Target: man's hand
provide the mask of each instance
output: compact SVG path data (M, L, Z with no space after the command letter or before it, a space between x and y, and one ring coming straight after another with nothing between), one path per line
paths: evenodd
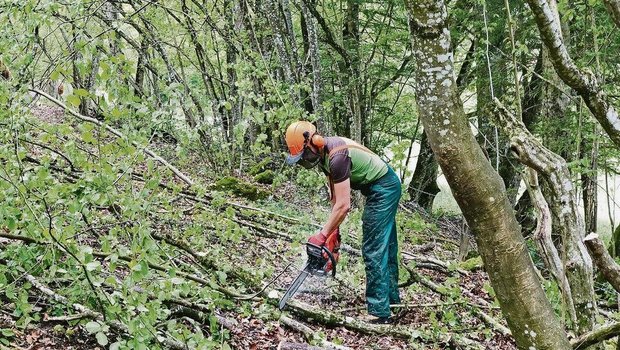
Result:
M332 231L325 242L325 246L330 252L334 258L335 262L337 263L339 259L339 250L341 241L340 236L339 229L338 227ZM329 260L326 269L327 272L331 271L334 267L331 260ZM324 253L324 256L327 260L327 254Z
M316 245L320 247L324 245L327 239L326 235L322 232L324 231L321 231L316 234L309 237L308 242L312 244Z

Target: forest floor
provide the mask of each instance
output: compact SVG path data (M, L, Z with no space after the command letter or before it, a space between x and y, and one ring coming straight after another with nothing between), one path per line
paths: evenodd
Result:
M496 349L516 349L499 309L493 298L487 275L483 270L480 258L472 254L470 259L461 262L459 251L461 236L465 226L459 217L425 215L410 205L402 204L398 219L401 268L401 305L394 325L387 327L381 332L361 321L366 315L364 297L364 265L359 253L360 239L359 224L348 224L348 231L342 232L343 248L336 278L309 277L293 299L312 312L336 315L338 319L330 322L301 316L294 310L276 311L264 295L248 301L236 301L236 306L219 310L219 315L229 332L228 344L235 349L276 349L287 343L299 344L301 350L311 339L298 328L285 324L282 317L293 318L331 344L354 349L448 349L473 348ZM17 327L9 308L0 308L0 330L10 335L10 349L103 349L78 321L48 321L47 312L55 306L42 298L31 295L32 302L43 317L33 321L26 327ZM274 271L273 276L281 275L276 279L269 278L262 282L265 290L279 298L298 273L305 260L303 243L306 236L314 232L303 232L289 240L278 237L261 237L259 242L242 241L234 244L226 254L233 266L251 266L253 261L267 262ZM311 207L303 198L294 198L295 185L288 183L277 189L265 188L276 191L268 203L245 202L255 207L265 205L269 211L284 206L291 210L306 212L325 210ZM46 107L35 109L33 113L46 122L55 123L62 120L63 111ZM186 218L189 222L199 209L192 207ZM359 209L354 212L349 221L359 219ZM390 332L391 328L408 331L404 338L401 332ZM201 324L201 328L208 332L210 324ZM0 238L0 247L9 241ZM0 343L0 349L7 348Z

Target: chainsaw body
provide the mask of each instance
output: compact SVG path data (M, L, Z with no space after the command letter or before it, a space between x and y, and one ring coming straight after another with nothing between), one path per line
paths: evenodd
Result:
M325 246L320 246L310 243L306 243L307 261L304 267L300 273L289 287L282 298L279 302L279 309L281 310L285 307L287 302L295 293L303 283L308 275L323 276L327 276L331 273L332 278L336 275L336 265L338 260L339 240L338 236L338 245L331 251Z
M311 243L306 243L306 249L308 258L306 268L310 274L320 276L327 276L331 270L328 268L330 261L332 266L331 271L332 277L334 277L336 273L336 260L333 253L325 246L320 247Z

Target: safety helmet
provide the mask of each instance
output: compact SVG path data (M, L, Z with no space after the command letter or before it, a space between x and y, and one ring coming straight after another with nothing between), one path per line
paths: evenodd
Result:
M286 160L288 164L292 164L297 163L302 156L305 148L312 139L316 132L316 127L311 123L307 121L295 121L286 129L285 139L289 150L289 154Z

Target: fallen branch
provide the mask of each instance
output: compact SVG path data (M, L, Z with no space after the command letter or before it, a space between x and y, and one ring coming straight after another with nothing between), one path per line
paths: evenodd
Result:
M427 256L417 255L407 252L401 252L403 259L406 260L415 261L417 265L417 263L425 263L434 265L438 266L447 271L450 271L449 264L445 262L432 257ZM458 268L454 270L464 276L470 275L468 271Z
M89 319L93 317L93 314L89 313L77 313L79 314L65 315L66 316L45 317L43 319L43 321L50 322L66 322L83 319Z
M592 232L584 238L584 242L590 253L595 264L603 276L617 292L620 292L620 267L611 256L606 249L604 244L600 239L597 234Z
M33 276L25 273L24 278L34 286L38 290L57 303L69 306L86 317L94 319L103 322L103 315L90 309L83 305L78 303L70 303L67 298L58 294L40 282ZM168 338L164 338L159 341L168 348L182 350L188 349L185 344L173 339ZM129 334L129 328L124 324L115 320L109 320L105 322L113 329L121 333Z
M317 347L302 343L294 343L285 341L281 341L278 345L277 350L323 350L323 348Z
M468 303L463 300L458 300L460 301L444 302L431 303L413 304L409 303L393 304L389 305L391 309L409 309L420 308L441 307L466 304ZM340 309L335 312L339 313L343 313L357 311L361 311L366 309L366 305L359 305L359 306Z
M188 303L188 306L180 305L181 301L180 300L176 300L172 302L178 305L171 311L170 317L187 317L198 322L202 324L210 324L211 322L210 317L213 315L216 319L218 324L231 331L234 332L238 330L236 326L238 325L235 319L231 320L224 317L211 312L207 310L197 310L195 305Z
M578 338L571 341L571 345L573 346L573 350L579 350L586 349L591 346L614 337L620 335L620 322L615 322L617 323L608 324L593 330L593 331L586 333L582 335Z
M510 335L511 333L509 329L501 324L501 323L480 309L481 307L485 307L485 305L477 305L470 302L465 303L472 308L473 312L477 314L483 321L505 335ZM434 292L440 295L445 296L449 296L447 292L439 285L428 279L422 276L406 265L404 265L410 275L410 279L412 279L417 282L425 286Z
M334 350L347 350L351 348L334 344L330 342L319 336L316 332L306 325L300 322L286 316L282 314L279 320L281 324L282 324L290 328L303 334L305 339L310 342L316 342L320 346L325 349Z
M293 300L289 300L287 304L287 309L292 313L304 319L329 327L343 327L350 330L365 334L375 335L390 336L397 338L412 340L420 336L420 332L404 326L371 324L352 317L338 314L322 309L318 310L307 304ZM453 334L450 334L450 340L465 348L469 348L482 349L482 346L470 339ZM433 339L440 341L435 334L426 334L423 339ZM279 299L267 296L267 300L274 305L277 305ZM268 295L279 295L273 291Z
M211 259L205 254L197 252L189 246L186 242L177 239L165 234L160 234L156 232L151 232L152 237L156 239L164 242L172 246L189 254L206 269L212 271L217 269L217 263ZM246 274L241 270L231 269L227 274L245 283L253 284L255 283L251 277Z

